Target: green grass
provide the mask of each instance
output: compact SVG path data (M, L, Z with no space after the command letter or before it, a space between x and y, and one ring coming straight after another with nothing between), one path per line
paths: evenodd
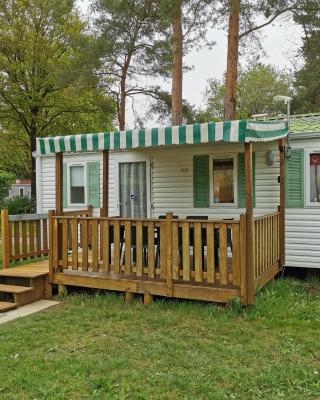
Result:
M0 326L0 399L7 399L227 399L320 399L320 284L316 281L301 282L291 279L283 279L271 284L258 294L255 306L243 310L237 301L226 307L202 303L158 299L149 307L142 306L139 296L132 305L125 305L120 294L109 293L69 295L61 298L62 304L56 308Z

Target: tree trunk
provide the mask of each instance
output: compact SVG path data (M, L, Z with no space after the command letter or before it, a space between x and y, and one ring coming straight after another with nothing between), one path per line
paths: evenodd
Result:
M118 116L119 122L119 130L124 130L125 128L126 108L125 110L126 104L126 92L125 94L126 86L126 77L123 72L120 84L120 95L119 114L119 118Z
M236 100L237 88L238 68L239 44L239 32L240 10L240 0L229 0L230 11L229 20L228 43L227 64L226 83L224 105L224 112L225 120L234 120L236 112Z
M32 131L30 137L31 153L30 151L31 161L31 197L33 202L36 203L36 161L32 154L35 150L36 152L36 139L37 135L36 131Z
M172 43L173 60L172 81L172 125L182 125L182 81L183 77L182 68L183 46L182 23L181 19L182 15L182 4L181 0L177 0L173 14L172 19L172 26L173 30Z

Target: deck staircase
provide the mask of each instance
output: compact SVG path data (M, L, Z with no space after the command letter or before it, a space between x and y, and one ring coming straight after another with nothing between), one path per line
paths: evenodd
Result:
M41 265L35 265L31 267L29 266L9 269L0 270L0 313L5 312L32 302L42 299L47 299L51 298L51 287L48 282L48 270Z

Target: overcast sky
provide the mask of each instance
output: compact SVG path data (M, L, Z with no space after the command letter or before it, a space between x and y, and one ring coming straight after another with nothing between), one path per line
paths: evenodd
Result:
M202 95L207 84L207 80L211 77L220 78L226 69L227 39L227 32L222 30L212 29L208 33L208 38L215 41L216 45L211 49L203 48L199 51L193 51L184 58L185 63L194 67L192 70L184 74L183 81L183 97L198 107L202 105ZM301 32L299 27L291 22L287 21L276 20L274 24L268 26L261 31L261 41L266 54L261 61L272 64L280 68L287 68L289 72L296 61L295 55L301 43ZM135 99L135 107L138 108L139 114L143 115L146 107L146 102L142 99ZM128 110L127 126L132 127L134 120L130 104L128 104ZM83 12L87 11L90 0L78 0L78 4ZM170 91L171 83L163 81L161 84L163 88ZM240 61L244 62L244 58Z

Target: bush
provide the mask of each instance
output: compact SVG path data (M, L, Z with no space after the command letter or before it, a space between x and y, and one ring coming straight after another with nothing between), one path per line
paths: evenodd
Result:
M16 177L12 174L7 172L1 171L0 172L0 200L2 200L8 197L11 184L14 182L15 178Z
M12 198L8 198L4 200L2 200L1 205L0 204L1 209L8 209L9 214L11 215L22 214L27 214L32 213L36 210L35 209L33 202L29 198L25 197L14 197Z

